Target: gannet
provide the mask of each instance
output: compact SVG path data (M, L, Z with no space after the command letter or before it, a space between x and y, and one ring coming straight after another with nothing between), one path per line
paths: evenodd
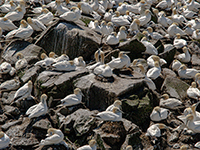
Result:
M173 8L172 11L172 15L167 18L171 17L169 18L173 20L171 21L178 23L180 25L184 25L182 24L187 23L187 19L182 15L178 14L176 8Z
M80 147L76 150L96 150L97 149L96 145L96 141L93 139L89 141L89 145L85 145L81 147Z
M12 0L8 3L4 3L4 4L0 6L0 12L3 13L7 13L15 10L16 6L16 4L12 1L14 0Z
M89 4L85 2L79 2L77 6L78 6L78 8L82 10L82 13L89 15L90 14L94 11L93 10Z
M32 88L33 84L31 80L29 80L28 83L24 84L22 87L17 90L12 101L12 102L22 100L27 98L31 96Z
M12 21L19 21L23 18L24 14L22 11L22 9L19 5L15 10L17 11L13 11L8 13L3 17L10 19Z
M198 11L199 7L200 9L200 4L199 3L194 1L195 0L189 0L188 4L186 1L185 4L190 11Z
M112 0L108 0L107 5L107 9L112 9L113 7L113 1Z
M65 14L64 13L69 11L69 9L68 8L61 5L61 1L59 0L54 1L56 2L57 7L57 11L59 15Z
M58 62L54 64L52 64L51 68L52 66L52 70L57 71L74 71L76 68L75 64L74 66L74 61L73 60L71 61L64 61Z
M161 69L158 61L155 61L154 63L154 67L148 70L146 76L147 74L147 77L155 80L155 79L159 77L161 73Z
M46 29L46 27L42 22L37 19L35 19L28 17L27 20L28 24L34 29L32 30L38 31L42 31Z
M97 0L93 0L93 3L90 5L93 10L96 11L99 9L99 1Z
M152 43L148 42L146 37L143 37L141 41L144 46L146 47L146 51L144 53L148 54L157 55L158 55L158 51L157 50Z
M164 129L168 128L165 124L159 123L155 124L154 124L150 126L147 130L146 134L144 135L148 136L155 137L160 137L161 136L161 132L160 129Z
M91 21L90 22L88 25L88 27L92 29L97 32L101 33L102 32L98 22L98 20L93 21L95 22Z
M150 115L151 120L154 121L160 121L166 119L169 114L169 110L164 108L162 108L158 106L154 107L154 108L151 114Z
M100 30L101 28L101 33L104 35L108 35L109 33L108 29L107 28L106 23L107 22L103 21L101 23Z
M197 84L199 89L200 85L200 73L197 73L195 76L195 80L194 80Z
M102 5L105 11L106 9L107 11L108 4L108 0L103 0L99 2L101 7Z
M19 52L16 54L17 59L18 59L16 63L15 64L15 69L17 70L27 67L28 63L26 59L25 59L23 54Z
M187 89L187 93L188 97L198 100L200 96L200 92L198 88L196 86L196 82L192 82L190 87Z
M162 106L163 107L172 109L178 107L176 106L182 105L182 102L179 100L175 98L169 98L169 95L167 94L163 94L162 97L164 99L160 99L159 106Z
M121 14L117 11L115 11L115 15L112 16L111 21L112 22L116 25L119 26L123 26L130 25L130 22L122 16L119 15Z
M0 149L3 149L9 146L10 142L10 138L2 131L0 131Z
M24 0L20 0L19 3L20 8L21 7L23 14L25 14L26 13L25 2Z
M145 77L144 80L150 90L151 89L153 91L157 90L156 89L156 86L154 82L149 78L146 76L144 66L141 64L136 65L140 68L141 72Z
M109 65L105 64L101 65L95 68L93 72L94 74L99 76L106 77L112 77L113 73L112 70Z
M154 62L157 61L160 63L160 67L161 66L168 63L163 59L158 56L154 55L151 55L151 56L147 58L147 63L150 68L154 67Z
M0 74L6 74L10 72L12 67L10 63L6 62L3 62L0 66Z
M26 116L27 114L29 118L32 118L39 117L46 114L48 111L47 102L46 104L47 96L46 94L42 94L40 98L40 100L41 102L37 104L32 106L26 111Z
M167 28L173 23L171 20L165 17L165 13L163 12L161 12L161 14L158 18L158 23Z
M192 38L196 40L199 40L200 38L200 29L195 29L197 30L193 31Z
M60 129L51 128L50 127L47 131L48 134L45 136L49 136L45 139L43 141L42 139L39 145L46 145L59 144L63 144L67 149L69 148L67 144L64 140L64 135Z
M172 4L171 0L164 0L160 2L156 5L156 8L164 9L169 8L173 5Z
M184 31L187 35L192 36L194 31L196 31L191 27L193 26L189 23L188 25L187 23L185 30ZM193 38L194 38L194 37L193 36Z
M178 70L178 76L179 74L180 78L187 79L191 79L195 77L196 73L200 72L200 71L192 68L187 68L183 63L183 66L182 64Z
M187 45L187 44L186 40L182 39L181 40L181 36L178 32L176 35L176 37L173 42L174 47L178 49L182 48Z
M96 63L92 65L85 67L89 70L93 70L100 65L104 64L104 59L103 61L101 57L101 59L101 62L99 59L99 53L100 55L102 57L104 55L102 54L103 52L97 50L94 55Z
M182 64L181 62L176 59L174 61L173 59L172 66L172 70L177 71L178 71L178 70Z
M188 128L189 129L193 131L195 133L200 133L200 121L194 121L194 116L191 114L190 114L186 116L186 125Z
M118 57L119 58L115 58L113 59L108 63L107 64L113 69L122 69L124 67L129 67L130 65L130 59L128 55L125 54L130 52L121 52L123 51L119 52Z
M121 26L117 35L117 39L118 37L119 41L122 40L126 40L127 38L126 30L125 26Z
M185 52L176 56L178 57L175 57L183 63L187 63L190 62L191 58L191 56L190 55L187 47L183 47L183 52Z
M1 30L10 31L18 28L12 23L12 21L5 17L1 18L0 19L0 27L3 29Z
M107 28L110 35L113 31L113 23L112 22L108 22L107 24Z
M111 45L117 45L119 43L119 39L117 37L117 33L116 32L112 32L110 35L109 34L106 40L106 44Z
M131 23L129 28L130 32L138 33L139 32L140 22L138 19L134 19L132 23Z
M156 32L153 32L153 29L150 27L147 28L149 35L150 35L152 39L158 40L162 38L164 37L160 34Z
M25 20L21 20L20 23L20 27L17 29L11 31L6 35L6 39L10 39L15 37L23 39L29 38L32 34L33 33L33 29Z
M76 58L75 57L74 62L75 66L81 67L85 67L86 65L85 61L84 61L82 56L80 56Z
M9 91L18 89L20 87L20 83L19 80L15 79L11 79L13 80L9 80L4 82L0 84L0 91Z
M105 121L121 121L122 117L121 113L122 113L120 109L116 107L114 107L111 113L111 111L104 111L97 114L96 117L97 119Z
M111 19L113 15L113 10L111 8L109 11L105 13L104 18L106 21L111 21Z
M181 36L186 35L186 33L178 27L177 27L176 23L174 23L168 27L167 31L170 37L174 37L178 32Z
M52 56L56 53L53 54L52 52L51 55L49 53L50 57L49 57L44 53L42 53L40 57L41 57L42 60L41 60L34 64L36 66L46 67L50 67L54 62L55 64L55 59L53 57L55 56Z
M41 15L36 18L45 25L46 25L52 21L54 17L53 15L48 9L44 8L43 10L42 8Z
M81 15L81 13L79 9L80 8L74 7L73 8L72 6L71 11L65 13L59 16L62 18L67 21L78 21L76 20L80 19Z
M121 15L125 15L127 10L127 6L126 8L127 5L125 3L121 4L123 3L119 3L119 7L117 7L117 11L119 11Z
M143 26L147 24L151 19L151 17L150 10L146 9L148 10L145 10L144 16L142 16L138 19L140 22L140 26Z
M55 62L68 61L69 59L69 58L66 54L62 54L62 55L54 59L55 61Z
M119 100L115 100L115 102L111 105L107 107L106 111L112 111L114 107L116 107L120 109L120 108L122 104L123 103Z
M61 104L58 106L72 106L77 104L82 103L82 95L83 95L80 89L79 88L75 88L77 89L74 89L74 94L71 94L62 99L61 100Z
M190 19L194 17L194 15L197 15L197 13L188 9L187 6L183 6L184 9L183 9L182 13L185 18Z

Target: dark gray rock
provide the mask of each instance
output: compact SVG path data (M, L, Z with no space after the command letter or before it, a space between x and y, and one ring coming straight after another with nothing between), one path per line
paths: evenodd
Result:
M167 65L165 66L169 67L169 66L172 62L174 59L174 57L176 53L176 49L175 48L166 52L161 53L160 52L159 57L165 59L167 61Z
M5 131L9 129L9 128L18 124L21 124L22 123L22 119L20 119L15 121L9 122L7 123L2 126L1 127L3 131Z
M7 105L5 105L3 109L4 111L5 112L15 116L15 115L19 115L20 113L19 109L16 107L11 106Z
M9 92L4 92L2 96L2 104L6 105L10 105L10 104L14 97L14 95L16 91L10 91L12 92L7 93Z
M57 54L59 55L64 53L68 55L70 59L74 59L76 57L81 55L84 59L89 61L96 50L99 48L101 36L89 28L82 25L69 22L61 21L59 21L59 22L51 26L48 31L37 40L35 44L40 46L44 48L48 52L53 51Z
M4 124L8 118L5 114L1 114L3 115L0 115L0 125Z
M165 77L169 76L172 77L176 77L177 76L175 72L170 69L167 68L163 68L162 71L163 76Z
M185 99L183 98L187 97L187 93L186 92L189 87L189 85L185 82L177 78L175 78L168 76L165 80L163 84L161 89L164 93L168 93L171 97L174 97L178 99Z
M38 61L40 57L40 54L45 51L40 47L38 46L25 41L19 40L15 40L8 44L7 46L4 50L2 56L2 58L6 60L8 62L12 64L16 64L15 63L17 60L16 56L17 52L21 52L25 57L29 64L32 64Z
M118 97L122 97L128 93L129 93L132 91L139 89L139 88L144 86L144 84L143 79L140 78L144 77L140 74L137 78L137 76L133 77L135 79L133 79L129 76L123 76L123 78L121 78L115 75L113 75L114 79L114 82L102 82L95 79L95 75L94 74L90 74L80 78L75 81L75 87L77 87L83 90L85 97L83 97L83 102L85 99L86 103L86 107L87 106L91 109L95 109L104 110L108 107L107 106L111 105L116 98Z
M36 129L47 130L50 128L52 128L51 122L46 118L47 119L42 119L34 123L32 127Z
M199 54L193 54L192 56L191 63L192 61L192 65L194 65L199 66L200 64L200 58Z

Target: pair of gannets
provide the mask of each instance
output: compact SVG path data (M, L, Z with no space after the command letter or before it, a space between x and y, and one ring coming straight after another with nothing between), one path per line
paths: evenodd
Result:
M59 106L72 106L77 104L82 103L82 95L83 95L80 89L78 88L77 87L74 91L74 94L71 94L67 96L63 99L61 101L62 105L61 103Z
M97 142L93 139L89 141L89 145L85 145L83 146L78 148L77 150L96 150L97 148L96 143Z
M69 61L64 61L58 62L54 64L51 65L52 70L59 71L73 71L77 68L76 67L73 60Z
M23 39L25 39L31 36L33 32L33 28L24 20L21 20L20 24L21 22L21 24L19 28L11 31L6 35L6 39L10 39L15 37Z
M176 56L178 57L175 57L183 63L187 63L190 62L191 58L190 53L189 55L189 51L187 47L183 47L183 52L185 52Z
M141 41L144 46L146 47L146 51L143 53L154 55L158 55L158 51L157 50L152 43L148 42L146 37L143 37Z
M200 71L193 68L187 68L183 63L183 66L182 64L178 70L178 74L180 77L181 78L186 79L190 79L194 78L196 74L200 72Z
M22 87L17 90L11 103L15 101L19 101L27 98L31 96L31 95L33 84L31 80L29 80L28 83L24 84Z
M119 26L123 26L130 25L130 23L127 19L122 16L121 16L119 11L115 11L115 15L112 16L111 21L112 22L116 25Z
M16 73L16 69L15 68L11 66L11 64L7 62L3 62L0 66L0 74L8 74L12 76Z
M62 18L67 21L78 21L76 20L80 19L81 15L81 13L79 9L80 8L74 7L73 8L72 6L71 11L69 11L59 16Z
M90 22L88 25L88 27L92 29L97 32L102 33L101 29L99 25L98 20L93 21L95 22L91 21Z
M154 124L150 126L147 130L146 135L145 133L146 136L155 137L160 137L161 135L161 129L167 129L168 128L165 124L159 123L155 124Z
M80 56L76 58L72 61L74 61L74 65L78 67L85 67L86 65L86 64L82 56Z
M69 9L68 8L61 5L61 1L60 0L56 0L55 3L56 3L58 15L60 15L64 14L64 13L69 11Z
M41 102L37 104L32 106L26 111L26 116L27 114L29 118L32 118L39 117L46 114L48 111L47 102L46 104L47 96L46 94L42 94L40 100Z
M43 10L42 8L41 15L36 18L45 25L49 24L53 19L54 17L52 13L46 8L44 8Z
M108 63L107 64L113 69L121 69L125 67L129 67L130 65L130 59L128 55L125 54L130 52L128 52L122 51L124 52L119 52L118 57L119 58L114 58Z
M154 55L151 55L151 56L147 58L147 63L150 68L154 67L156 65L154 64L156 60L157 61L159 62L161 66L165 64L167 64L167 62L163 59L158 56Z
M107 121L121 121L122 117L122 112L119 108L115 107L111 110L113 111L105 111L98 113L95 117L100 120Z
M181 36L178 32L176 35L176 37L173 42L174 47L178 49L182 48L187 45L187 44L186 40L182 39L181 40Z
M146 76L147 74L147 77L155 80L155 79L159 77L161 73L161 69L158 61L155 61L154 63L154 67L148 70Z
M160 99L160 101L159 106L160 106L172 109L178 106L182 105L182 102L179 100L175 98L169 98L169 95L167 94L163 94L162 97L164 99Z
M154 107L154 108L151 114L150 115L151 120L154 121L159 121L163 120L167 118L169 114L169 110L164 108L162 108L158 106Z
M50 67L52 64L56 62L54 58L52 58L56 55L55 54L54 52L50 52L49 54L49 58L45 53L42 53L40 57L41 57L42 60L41 60L34 64L36 66L46 67Z
M3 13L7 13L15 10L16 6L16 5L13 0L12 0L8 3L4 3L1 7L0 5L0 12Z
M10 138L2 131L0 131L0 149L3 149L9 146L10 142Z
M123 103L119 100L116 100L113 104L107 107L106 111L112 111L114 107L116 107L120 109L120 108L122 104Z
M196 82L192 82L191 85L187 90L187 95L191 98L198 100L200 97L200 92L198 88L196 86Z
M22 69L26 67L27 67L28 63L26 59L25 59L23 54L19 52L16 54L17 59L18 59L15 64L15 69L18 70Z
M35 19L28 17L27 20L28 24L34 29L32 30L38 31L42 31L46 29L46 27L42 22L37 19Z
M17 29L17 25L16 27L12 22L12 21L5 17L1 18L0 19L0 28L1 26L2 30L9 31L16 29Z
M0 84L0 91L9 91L18 89L20 87L20 83L19 80L15 79L11 79L13 80L9 80L4 82Z
M39 145L49 145L56 144L60 144L64 145L67 149L69 148L67 144L64 140L64 135L60 129L50 128L47 130L47 135L45 136L49 136L45 139L43 141L42 139Z
M17 11L13 11L8 13L3 17L5 17L11 20L12 21L20 21L24 16L24 12L23 14L22 9L19 5L15 10Z
M104 54L101 50L97 50L94 55L96 63L92 65L86 67L87 69L92 71L93 70L97 67L104 64ZM101 58L101 62L99 59L99 54Z

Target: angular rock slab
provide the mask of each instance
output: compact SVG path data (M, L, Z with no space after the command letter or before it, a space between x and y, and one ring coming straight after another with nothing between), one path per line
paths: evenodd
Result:
M80 78L75 81L75 87L77 87L83 90L85 95L82 99L86 101L86 105L91 109L105 110L107 107L107 106L111 105L116 98L120 96L122 96L134 90L138 90L136 89L145 85L144 84L143 79L140 78L144 77L142 75L137 78L139 79L133 79L128 76L127 78L121 78L115 75L113 76L115 80L111 83L112 82L102 82L95 79L95 75L94 74L90 74Z
M59 55L64 53L68 55L71 59L73 59L78 56L82 55L84 59L89 61L94 53L99 47L101 36L87 27L83 26L79 24L71 23L73 22L57 21L59 22L51 26L49 30L37 40L35 44L40 46L44 48L48 52L53 51L57 54Z
M15 64L16 60L17 62L16 54L19 52L23 54L30 65L31 64L37 62L39 59L40 61L40 54L45 51L40 47L31 43L27 42L28 41L14 40L16 41L11 41L8 46L4 49L2 56L2 58L6 60L8 62L12 64Z
M186 92L190 85L189 85L185 82L177 78L167 76L165 79L165 80L161 88L162 91L169 94L172 97L174 97L178 99L185 99L183 98L187 97L187 93Z
M37 85L35 89L35 94L36 96L41 95L42 91L43 93L47 93L54 98L63 98L69 94L73 93L73 80L84 75L88 74L87 70L84 68L78 70L69 72L64 72L48 71L44 71L40 73L36 80Z

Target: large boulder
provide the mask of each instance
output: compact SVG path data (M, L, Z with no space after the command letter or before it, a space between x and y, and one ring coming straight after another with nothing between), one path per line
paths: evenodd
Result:
M101 36L92 30L80 24L76 24L71 22L59 21L57 23L50 27L48 31L37 40L35 44L40 46L44 48L47 52L53 51L57 54L59 55L64 53L68 55L71 59L73 59L78 56L82 55L84 59L89 61L94 53L99 47L101 38Z

